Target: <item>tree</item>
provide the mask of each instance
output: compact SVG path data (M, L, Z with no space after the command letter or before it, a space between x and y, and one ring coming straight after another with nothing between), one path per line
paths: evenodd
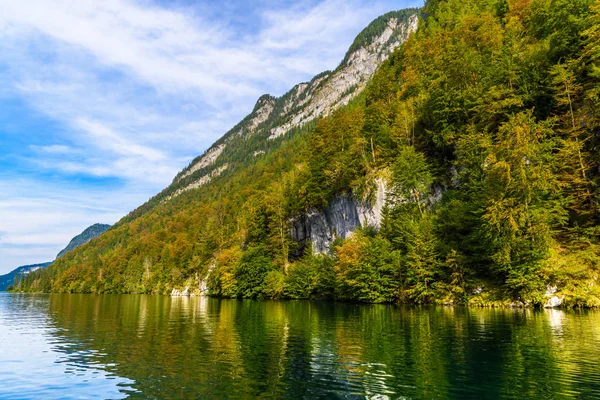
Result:
M416 204L420 214L423 215L425 204L425 198L433 181L432 175L430 173L426 158L422 153L416 151L413 146L403 146L400 150L393 166L392 186L392 194L397 202L408 201Z
M267 294L265 280L269 272L276 269L266 251L262 245L248 247L248 248L243 254L234 271L234 276L237 282L237 296L243 298L264 298Z
M552 229L564 223L566 217L563 203L560 198L556 175L551 160L556 142L551 123L535 121L532 112L524 112L513 116L499 129L492 153L487 161L485 184L485 192L487 199L483 216L482 236L489 248L493 271L500 274L507 288L513 296L524 298L534 296L544 286L536 274L553 243Z
M439 266L438 255L436 249L436 239L433 231L432 218L428 215L423 218L413 221L412 226L412 234L407 246L407 252L405 256L406 286L402 294L402 298L417 303L427 303L432 301L435 295L433 285L436 279L439 278Z
M378 236L370 237L361 232L355 232L352 236L336 249L336 263L335 270L337 283L336 294L340 299L377 303L397 301L399 292L399 270L400 266L399 253L394 251L388 241Z
M578 81L574 70L576 66L574 61L567 64L560 63L553 66L550 71L551 74L557 113L563 122L560 132L560 149L556 157L561 169L560 179L564 188L564 192L569 196L570 208L577 213L573 221L575 225L590 223L589 219L593 217L595 213L592 196L592 183L588 176L591 168L589 163L590 157L587 153L585 145L590 139L589 132L585 127L586 122L580 123L575 112L576 104L581 102L582 86Z

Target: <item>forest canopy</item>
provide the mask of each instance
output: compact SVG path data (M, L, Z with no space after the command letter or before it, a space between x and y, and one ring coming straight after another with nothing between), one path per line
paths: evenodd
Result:
M350 301L460 304L544 304L549 292L562 298L567 306L600 306L599 188L600 175L600 2L589 0L429 0L421 12L418 30L381 66L365 90L346 106L287 137L280 147L257 158L244 158L244 163L205 186L156 205L153 209L119 224L89 244L56 261L51 268L29 274L21 285L25 290L97 293L169 293L173 287L196 287L205 278L211 295L238 298L330 298ZM344 240L335 241L330 254L317 254L290 239L290 221L299 215L325 207L337 196L346 195L365 200L373 197L375 179L387 180L388 199L379 231L365 227Z

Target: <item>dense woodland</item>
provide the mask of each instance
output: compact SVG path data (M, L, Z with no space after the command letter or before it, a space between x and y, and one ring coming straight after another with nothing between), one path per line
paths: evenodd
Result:
M600 306L600 209L600 1L585 0L429 0L422 12L418 31L381 67L366 89L352 103L312 125L284 136L280 147L240 164L202 188L185 193L127 218L99 238L56 261L49 269L29 274L20 285L23 290L98 293L169 293L172 288L195 287L206 275L212 296L244 298L328 298L348 301L465 304L543 304L548 285L556 287L566 306ZM322 208L337 195L349 194L365 201L373 195L375 178L387 179L389 194L381 229L361 229L346 240L338 240L331 255L301 252L289 236L289 219L309 210Z

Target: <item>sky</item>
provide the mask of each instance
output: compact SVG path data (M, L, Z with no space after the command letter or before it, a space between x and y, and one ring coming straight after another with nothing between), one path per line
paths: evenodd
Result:
M260 0L256 1L156 0L0 0L0 275L22 265L50 261L76 235L95 222L112 224L167 186L174 176L253 109L258 96L267 93L277 96L322 71L336 68L356 35L376 17L388 11L423 5L421 0Z

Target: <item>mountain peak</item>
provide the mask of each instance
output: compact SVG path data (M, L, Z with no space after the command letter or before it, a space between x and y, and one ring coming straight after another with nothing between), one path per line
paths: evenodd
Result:
M265 105L268 104L273 103L276 101L276 97L273 96L269 94L265 94L261 96L260 96L257 101L254 107L253 112L253 113L257 111L257 109L261 108Z
M100 235L109 229L112 225L104 224L97 223L92 225L87 228L81 233L73 238L65 248L59 252L56 258L58 259L68 252L88 242L94 238Z
M352 62L353 58L358 54L365 50L378 55L382 55L386 58L395 48L399 46L407 34L416 30L418 22L418 16L421 10L417 8L410 8L408 9L399 10L389 12L379 17L373 21L359 33L350 47L341 63L339 68L348 63Z

